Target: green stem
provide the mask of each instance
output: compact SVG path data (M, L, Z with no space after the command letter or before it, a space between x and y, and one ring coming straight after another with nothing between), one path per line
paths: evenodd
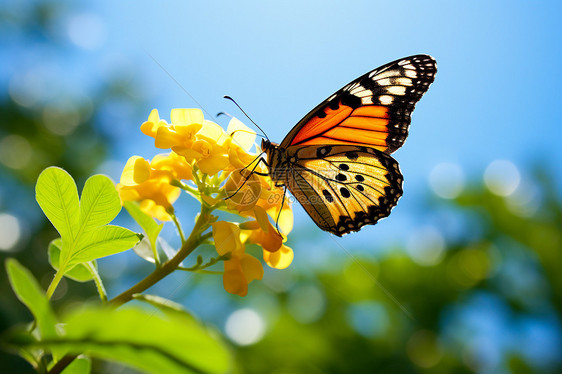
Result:
M57 271L47 290L47 291L46 295L49 300L52 296L64 274L64 269L67 267L63 265Z
M85 264L87 268L90 272L92 276L94 281L101 300L106 305L108 301L107 294L104 287L101 279L99 275L92 262L88 262L90 263Z
M177 229L181 239L182 245L185 243L185 236L179 221L176 215L174 214L171 215L171 216L174 223Z
M204 231L209 227L208 221L209 217L209 212L206 207L202 205L201 211L192 232L180 249L173 258L170 259L138 283L132 287L109 301L109 304L115 306L119 306L129 301L133 298L133 294L140 293L144 291L177 269L180 263L200 245L203 240L201 234Z
M193 273L210 274L224 274L224 272L223 271L219 271L205 270L205 268L192 269L186 268L178 267L178 270L183 270L188 271Z

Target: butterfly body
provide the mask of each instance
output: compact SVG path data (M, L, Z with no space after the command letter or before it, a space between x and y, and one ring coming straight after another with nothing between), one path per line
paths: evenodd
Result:
M436 72L435 60L427 55L415 55L391 62L363 75L345 86L315 108L294 127L280 144L271 143L268 139L262 142L262 148L267 157L270 178L279 186L286 186L320 228L339 236L354 231L388 216L402 194L403 178L397 162L389 155L403 145L407 136L414 106L432 83Z

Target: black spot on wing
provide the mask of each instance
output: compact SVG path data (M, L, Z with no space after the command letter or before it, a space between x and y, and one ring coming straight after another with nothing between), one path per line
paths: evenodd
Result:
M331 146L322 146L317 149L317 156L318 158L322 158L329 154L331 152L332 148Z
M353 151L347 151L349 152L345 152L345 156L350 160L357 160L359 156L357 152Z
M330 192L328 190L324 189L322 192L323 195L326 200L326 201L330 202L330 203L334 201L334 199Z

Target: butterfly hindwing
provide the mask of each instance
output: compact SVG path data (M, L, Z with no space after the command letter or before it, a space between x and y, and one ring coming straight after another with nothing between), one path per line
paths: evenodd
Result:
M388 216L402 194L402 177L397 163L391 156L377 149L362 146L342 145L325 145L321 146L294 146L287 149L288 162L287 186L320 228L339 236L354 231L360 230L362 226L376 223L379 219Z
M391 62L361 76L335 93L305 116L291 131L279 146L283 148L300 145L340 144L361 145L378 149L389 154L401 147L407 137L413 109L415 105L433 82L436 71L435 59L427 55L415 55Z

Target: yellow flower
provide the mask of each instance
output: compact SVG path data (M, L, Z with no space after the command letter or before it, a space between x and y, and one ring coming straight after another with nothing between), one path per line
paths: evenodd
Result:
M203 173L210 175L214 175L228 167L229 163L227 145L229 137L222 127L211 121L204 121L203 126L197 134L196 136L197 140L192 145L192 150L201 155L197 157L197 165ZM175 152L180 153L179 151L173 148Z
M250 152L255 145L256 133L234 117L229 123L227 131L215 123L204 119L202 111L198 109L172 109L169 123L160 118L157 110L153 110L140 128L143 133L154 138L156 148L171 149L170 155L159 155L150 162L137 156L130 158L122 174L119 190L122 200L139 201L143 210L154 217L169 221L174 203L181 191L177 180L190 180L196 183L184 183L181 187L200 200L210 211L222 209L250 220L239 224L223 221L212 222L212 234L217 252L224 260L223 284L226 291L235 295L246 296L249 282L263 277L263 267L261 261L246 252L246 244L255 244L263 248L263 259L268 266L278 269L283 269L289 266L294 256L292 249L285 245L286 238L277 231L277 226L285 236L291 231L293 223L292 209L286 200L283 204L284 189L275 186L267 175L267 166L259 160L260 155Z
M242 230L242 241L260 245L263 249L263 255L265 263L273 268L279 269L283 269L289 266L294 257L292 249L282 243L287 239L283 238L269 220L267 214L263 208L256 206L253 211L256 220L243 223L240 226ZM289 218L285 218L284 226L288 227ZM290 217L290 223L292 227L292 214ZM278 220L281 222L281 218ZM289 229L286 233L290 231Z
M263 275L263 268L259 260L250 255L245 253L245 247L240 238L240 229L237 224L223 221L219 221L212 224L213 237L217 252L221 255L230 254L230 258L224 262L223 284L226 291L230 293L245 296L248 291L248 284L252 281L262 279Z
M294 257L294 253L293 253L292 249L284 245L276 252L270 252L263 249L263 254L264 260L270 267L278 269L284 269L288 267L291 263Z
M196 133L200 130L203 125L204 119L203 112L199 109L172 109L171 114L172 123L168 124L166 121L159 118L158 110L154 109L150 114L148 120L141 125L141 131L148 136L155 138L155 145L157 148L166 149L176 146L181 147L181 146L188 147L194 141Z
M257 204L261 194L262 184L257 174L250 174L250 170L243 170L239 169L232 172L226 182L224 187L225 193L228 198L225 200L228 208L239 213L250 210Z
M204 119L202 111L198 109L172 109L171 114L171 123L169 124L165 121L160 119L157 110L153 110L148 119L141 127L141 131L147 135L155 138L155 147L163 149L170 149L174 152L184 157L189 164L195 163L204 174L215 175L229 166L229 157L227 144L232 140L221 127L215 123Z
M192 173L191 166L186 163L184 159L172 153L169 155L157 155L150 162L138 156L131 157L127 162L121 176L120 182L117 186L122 201L138 201L142 210L153 217L163 221L171 220L170 213L174 213L172 204L177 200L181 192L180 188L170 185L173 180L192 179Z

